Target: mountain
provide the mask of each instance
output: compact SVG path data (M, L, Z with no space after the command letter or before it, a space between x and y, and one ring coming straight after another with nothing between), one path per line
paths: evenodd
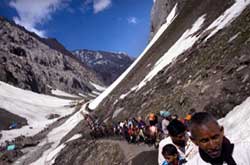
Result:
M31 148L24 148L31 145L24 140L26 146L13 151L15 157L21 157L15 163L24 164L62 164L66 165L75 164L103 164L107 165L118 164L157 164L157 150L154 156L149 148L142 150L143 144L137 145L122 143L125 141L109 139L92 139L88 136L90 131L84 122L81 113L87 113L91 109L95 109L96 114L100 117L99 121L111 122L123 120L129 117L136 117L140 115L145 118L149 112L157 113L162 109L167 110L182 117L191 109L198 111L208 111L220 118L219 122L224 126L225 134L233 142L250 141L249 121L250 99L250 54L250 0L220 0L188 0L184 1L174 0L156 0L153 9L161 10L162 4L170 5L171 9L166 12L154 11L154 17L164 21L151 26L160 27L152 30L153 36L144 51L126 71L103 92L97 98L81 107L69 108L70 101L56 98L52 104L51 98L33 94L26 91L19 90L4 83L0 83L0 92L1 108L14 114L16 109L21 110L22 118L18 118L24 125L30 123L34 116L42 121L39 129L44 128L44 122L51 122L46 116L50 114L50 110L55 108L61 117L53 124L31 138L41 143ZM2 132L2 140L7 139L17 129ZM36 107L35 112L23 113L23 108L32 109ZM10 157L2 156L3 161L13 162ZM17 152L21 150L27 154L23 157ZM37 131L26 127L22 127L23 129ZM49 105L45 105L39 101L42 100ZM67 116L69 112L76 111L71 115ZM36 111L41 111L36 117ZM20 138L15 141L20 144ZM65 107L61 112L61 106ZM78 102L79 106L84 103ZM38 125L35 122L31 124Z
M57 41L54 39L49 39L41 38L35 34L27 31L22 27L1 17L0 22L1 27L0 32L1 37L0 44L0 59L1 63L0 68L0 80L24 89L28 89L40 93L50 93L51 88L56 88L66 92L78 94L87 92L88 93L95 89L93 83L102 85L102 84L95 72L83 64L79 61Z
M203 1L195 0L182 1L176 0L156 0L152 12L153 18L151 27L154 27L151 32L154 36L144 51L130 67L104 92L91 103L89 107L97 110L102 117L106 119L119 120L132 116L141 115L145 117L149 112L153 112L157 113L161 110L167 110L174 114L183 116L191 109L198 111L209 111L219 118L223 117L235 107L244 101L250 94L250 80L249 76L250 66L250 32L249 34L250 26L250 1L238 0L234 1L230 0L217 1L213 0L207 0Z
M124 53L116 53L101 51L95 51L83 49L81 50L77 50L73 51L73 54L82 62L92 69L100 76L102 80L105 84L107 86L109 85L115 80L131 65L134 60L126 54Z

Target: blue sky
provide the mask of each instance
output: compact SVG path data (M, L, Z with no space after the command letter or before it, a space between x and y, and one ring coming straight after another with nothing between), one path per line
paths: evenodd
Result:
M145 48L148 41L150 28L150 14L153 3L153 0L1 0L0 5L0 15L4 16L11 20L13 20L17 23L24 26L29 30L35 32L41 36L56 38L60 42L69 50L81 49L100 50L116 52L125 52L134 57L138 56L143 50Z

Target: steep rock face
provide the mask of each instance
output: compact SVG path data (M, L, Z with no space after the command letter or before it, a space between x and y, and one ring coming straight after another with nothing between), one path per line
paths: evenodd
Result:
M111 84L117 77L127 69L133 61L134 60L127 55L128 54L120 53L114 53L101 51L81 50L75 50L77 51L73 51L73 54L81 61L89 67L96 71L97 74L101 77L103 81L107 86Z
M164 24L166 21L166 19L169 14L177 2L179 4L178 7L178 8L180 11L186 2L186 0L155 0L155 2L152 8L151 13L151 26L150 35L150 39L152 39L152 38L159 29L163 23Z
M189 110L193 108L197 111L210 111L218 117L222 117L243 101L249 96L250 81L249 77L250 71L249 55L250 49L250 12L249 1L241 1L247 4L242 12L238 11L231 19L226 19L230 12L233 13L236 9L235 1L227 0L220 1L210 0L201 1L197 0L191 0L184 3L182 8L176 11L177 14L174 20L153 45L149 49L122 81L116 87L101 103L97 109L100 114L103 118L110 118L119 120L126 117L140 115L145 116L152 111L156 113L163 109L184 116ZM184 51L169 64L164 67L153 77L145 82L145 85L140 88L138 86L153 69L162 61L161 59L166 53L170 56L190 42L182 42L189 37L197 37L197 40L191 47ZM222 21L228 20L226 26L207 39L207 38L218 25L211 29L208 27L216 23L220 26ZM202 25L195 33L184 37L193 27L197 27L196 22L204 18ZM214 21L219 17L221 21ZM175 45L179 46L173 47Z
M68 54L64 54L54 48L52 50L44 41L46 39L41 39L33 33L28 32L21 27L5 20L4 18L0 18L0 33L1 37L0 44L0 80L24 89L28 89L40 93L49 93L51 87L72 93L87 92L91 92L94 88L89 82L93 82L97 84L102 84L93 71L89 69Z

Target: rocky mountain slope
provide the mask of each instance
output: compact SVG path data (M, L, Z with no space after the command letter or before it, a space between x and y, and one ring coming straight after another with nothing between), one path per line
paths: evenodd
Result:
M154 4L151 11L151 24L150 35L150 39L154 38L153 37L159 29L165 22L166 24L166 19L168 15L171 11L175 4L178 3L178 8L181 9L182 7L186 2L185 1L187 0L156 0L154 3Z
M78 59L96 72L101 78L105 84L106 86L110 85L113 81L117 79L117 77L121 75L130 65L134 60L127 55L128 54L120 53L115 53L100 51L94 51L82 49L83 50L77 50L73 51L73 53Z
M155 27L152 32L155 36L141 55L127 72L116 82L112 86L107 92L90 104L90 108L96 108L103 118L116 119L118 120L130 116L140 115L144 116L152 111L156 113L163 109L176 113L182 116L193 108L197 111L210 111L218 117L222 117L247 98L250 94L250 81L249 77L250 71L250 10L250 0L224 0L222 1L210 0L201 1L197 0L181 1L175 0L156 0L153 10L153 19L152 26ZM170 7L166 11L165 7Z
M0 80L24 89L28 89L40 93L50 93L51 87L59 89L67 92L76 94L81 93L90 92L96 88L89 82L102 85L102 83L96 75L94 71L85 66L81 63L59 43L55 40L41 38L34 34L27 31L23 28L8 21L1 17L0 20L0 34L1 38L0 43Z
M250 100L245 99L250 96L250 58L249 54L250 50L250 0L223 0L219 1L215 0L194 0L184 1L172 0L172 7L167 14L163 17L166 21L155 34L151 41L140 57L131 65L127 71L96 99L89 104L89 108L96 107L97 114L103 119L118 120L126 118L130 116L142 115L144 117L150 112L158 112L163 109L168 110L172 113L176 113L182 116L192 108L198 111L210 111L218 117L222 117L234 108L233 113L229 113L229 117L224 119L226 123L225 132L230 137L245 139L249 137L249 131L246 131L248 126L249 117L246 115L249 111ZM79 112L68 118L64 124L59 124L61 129L57 128L49 135L43 135L46 146L39 148L47 152L33 152L40 156L44 157L48 164L79 164L79 162L86 164L146 164L157 164L157 160L147 161L150 157L157 158L157 152L147 154L143 153L143 147L138 145L142 153L134 152L133 158L128 161L126 151L120 142L109 140L94 140L88 139L88 127L85 125ZM65 128L74 125L78 124L68 134ZM156 0L155 5L170 2L166 0ZM73 134L81 134L77 139L72 140ZM55 132L63 134L56 138L54 136L58 136ZM48 145L54 147L47 150ZM32 152L30 158L34 157ZM155 9L161 6L154 6ZM240 107L235 106L241 104ZM60 144L57 140L60 139Z

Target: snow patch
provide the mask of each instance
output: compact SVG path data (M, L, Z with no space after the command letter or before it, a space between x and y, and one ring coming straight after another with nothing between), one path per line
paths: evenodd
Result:
M54 129L47 135L47 139L42 142L39 146L48 143L52 143L52 144L51 148L50 148L44 152L42 156L39 159L32 163L32 165L36 165L53 164L58 154L65 146L65 144L63 144L59 145L62 138L68 134L72 129L76 127L76 126L83 118L82 112L87 113L87 112L85 109L87 104L84 104L84 105L81 110L76 113L68 119L68 120L58 127ZM75 137L73 138L72 136L73 140Z
M237 38L240 34L240 32L238 32L238 33L231 37L228 41L230 43Z
M133 91L130 91L126 93L121 95L119 98L119 99L123 99Z
M87 98L87 96L81 93L78 93L78 95L84 98Z
M50 162L50 164L54 164L55 162L55 160L58 155L61 151L66 145L65 143L63 144L62 144L57 147L51 152L49 153L46 160ZM77 134L75 135L68 140L67 141L66 143L72 141L81 137L83 136L81 134Z
M213 29L211 33L209 35L205 40L206 41L220 30L232 23L244 10L250 3L250 0L236 0L234 4L228 9L219 17L207 28L205 32L210 30Z
M205 20L205 15L199 17L195 23L193 25L191 29L186 30L176 43L156 62L153 68L139 84L137 89L135 90L137 91L139 90L149 81L160 71L166 66L169 64L177 57L181 54L188 49L193 46L194 43L198 40L199 36L194 35L201 27L203 23Z
M230 112L225 116L225 118L219 120L219 122L224 126L224 130L227 137L228 136L232 142L250 141L250 115L249 117L250 109L250 97L248 97L243 103L237 106Z
M57 158L58 153L60 153L60 151L67 145L64 144L62 144L56 148L51 152L50 153L47 157L47 161L48 159L51 163L49 164L54 164L55 162L56 156Z
M70 94L60 90L56 89L57 90L51 90L51 93L54 95L58 96L62 96L69 97L78 98L78 96Z
M89 104L89 108L92 109L96 109L100 103L101 103L103 99L107 97L113 90L127 75L137 64L142 58L146 53L158 39L162 34L168 27L173 21L176 17L177 4L176 4L171 11L167 18L167 19L166 23L161 26L161 27L157 32L153 38L144 50L140 55L130 66L122 75L118 78L101 94L94 100Z
M101 86L92 82L89 83L94 86L98 91L103 91L107 88L102 86Z
M93 94L97 96L101 94L101 93L96 91L92 91L92 95Z
M124 108L120 108L116 110L113 114L112 118L114 118L118 116L120 112L121 112L125 109Z
M73 136L68 140L66 141L68 142L78 139L82 137L82 134L76 134Z
M60 115L60 117L63 117L72 113L73 113L74 109L69 107L71 100L67 100L61 99L47 95L39 94L29 91L17 88L0 81L0 108L4 109L12 113L27 119L28 125L23 127L19 129L7 130L2 130L2 138L0 139L0 143L6 140L12 140L18 136L22 135L27 136L32 136L43 130L46 126L52 123L58 119L47 120L47 116L52 113Z

